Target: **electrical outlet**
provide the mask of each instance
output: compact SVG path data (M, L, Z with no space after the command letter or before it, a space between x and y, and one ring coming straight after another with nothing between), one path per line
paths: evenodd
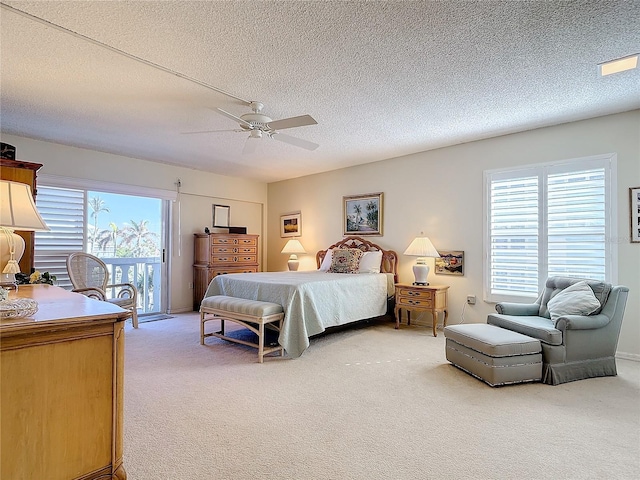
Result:
M467 295L467 304L471 305L475 305L476 303L476 296L474 295Z
M195 288L194 287L194 284L191 282L188 283L188 288L191 289Z

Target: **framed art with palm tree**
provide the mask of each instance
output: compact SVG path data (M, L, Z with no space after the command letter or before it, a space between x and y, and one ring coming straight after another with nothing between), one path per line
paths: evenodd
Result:
M381 236L383 224L383 192L348 196L343 196L343 235L368 235Z

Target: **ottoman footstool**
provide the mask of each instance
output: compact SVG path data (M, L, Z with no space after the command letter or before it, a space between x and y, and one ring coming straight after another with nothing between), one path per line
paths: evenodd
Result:
M540 341L522 334L488 324L469 324L463 325L446 326L444 330L444 335L446 339L446 359L455 366L487 383L491 386L497 386L516 383L541 381L542 376L542 357Z

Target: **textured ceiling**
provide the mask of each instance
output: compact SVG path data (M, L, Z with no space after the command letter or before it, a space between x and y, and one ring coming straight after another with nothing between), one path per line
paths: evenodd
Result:
M640 1L470 1L45 1L3 1L0 11L0 124L2 132L235 176L243 176L271 182L514 132L640 108L640 69L600 78L597 63L640 52ZM248 133L225 132L193 134L188 132L234 129L238 124L214 111L217 106L238 116L251 110L242 102L207 88L207 84L240 98L265 103L264 112L275 120L309 113L319 123L282 132L321 145L313 152L264 137L253 154L242 154Z

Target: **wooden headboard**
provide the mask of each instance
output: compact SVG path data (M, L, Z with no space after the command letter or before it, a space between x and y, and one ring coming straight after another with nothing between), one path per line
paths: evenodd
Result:
M340 248L358 248L364 252L373 251L382 251L381 272L384 273L392 273L394 276L394 282L398 283L398 254L392 250L386 250L379 246L363 238L355 236L349 236L332 245L325 250L318 251L316 255L317 268L320 268L321 264L329 249Z

